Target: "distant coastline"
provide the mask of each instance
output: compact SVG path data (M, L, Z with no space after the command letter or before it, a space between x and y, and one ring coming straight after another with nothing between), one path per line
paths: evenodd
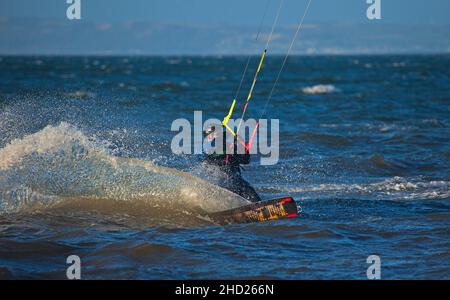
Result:
M231 25L167 24L147 22L123 22L117 23L69 22L65 20L30 18L0 18L0 55L76 55L127 56L132 55L155 56L214 56L223 55L227 56L257 54L263 41L255 42L254 37L256 29L252 27ZM403 54L443 54L450 53L450 24L425 24L421 25L380 23L375 25L364 23L319 23L315 24L306 24L302 35L295 45L293 51L293 55L366 55ZM294 30L290 27L282 27L277 30L272 43L271 55L281 55L285 53L289 38Z

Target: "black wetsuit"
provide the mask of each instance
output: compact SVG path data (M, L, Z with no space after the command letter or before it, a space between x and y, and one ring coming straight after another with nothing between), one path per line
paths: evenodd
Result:
M250 201L255 202L260 201L260 198L252 186L245 180L241 177L241 165L248 164L250 163L250 154L246 149L245 154L237 154L237 139L235 138L233 143L234 147L233 154L226 154L226 143L224 143L224 147L223 154L214 153L210 154L206 154L205 163L218 167L222 173L226 174L225 179L218 182L218 185L235 193ZM226 135L224 131L224 140Z

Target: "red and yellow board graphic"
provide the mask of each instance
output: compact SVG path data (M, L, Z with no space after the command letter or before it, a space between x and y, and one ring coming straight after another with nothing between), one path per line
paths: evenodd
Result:
M298 216L298 208L293 198L289 197L281 198L258 202L226 211L214 213L210 214L210 217L216 222L220 224L245 223L259 222L264 221L275 220L285 218L290 218Z

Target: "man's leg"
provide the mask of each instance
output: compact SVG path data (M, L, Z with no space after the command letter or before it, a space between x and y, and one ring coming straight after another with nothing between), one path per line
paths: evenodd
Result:
M252 202L256 202L261 201L261 199L252 186L245 180L239 175L234 175L233 178L233 184L232 191L235 193Z

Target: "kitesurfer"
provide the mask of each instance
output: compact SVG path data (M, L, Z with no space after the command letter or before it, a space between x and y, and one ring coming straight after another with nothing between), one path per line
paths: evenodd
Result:
M213 125L204 130L204 136L206 140L203 150L205 157L203 163L209 166L213 166L221 174L217 174L220 178L217 183L218 185L235 193L252 202L256 202L261 200L253 187L245 180L241 177L241 165L246 165L250 163L250 156L249 151L246 147L243 154L239 154L237 150L238 141L236 137L229 137L225 128L221 125ZM221 149L217 149L216 145L219 139L222 139L222 145ZM234 141L232 143L226 142L230 139Z

